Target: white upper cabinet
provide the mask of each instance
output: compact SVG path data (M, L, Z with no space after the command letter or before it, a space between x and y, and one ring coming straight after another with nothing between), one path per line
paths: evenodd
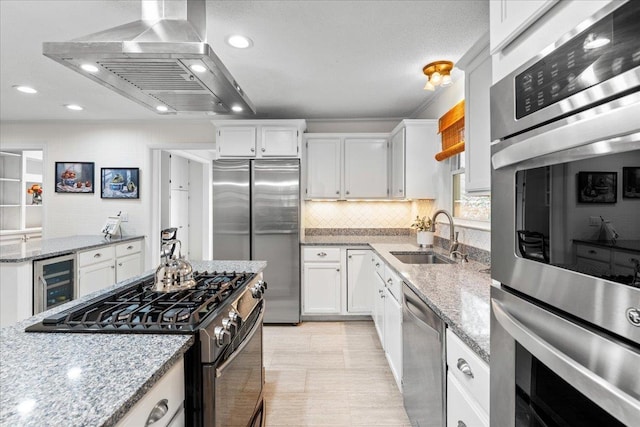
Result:
M216 140L219 157L254 157L256 154L256 127L223 127L218 130Z
M262 127L261 140L261 148L260 150L263 157L297 157L299 152L299 146L298 142L299 131L294 127L278 127Z
M212 122L216 128L216 142L219 158L299 157L302 132L306 131L306 122L302 120L224 120Z
M434 156L439 146L438 124L436 120L404 120L391 132L390 169L391 199L436 199L436 189L433 183L436 163Z
M558 0L495 0L490 2L490 50L492 55L504 48L526 29L530 25L539 18L555 4Z
M467 193L486 193L491 190L490 141L490 88L492 76L492 64L488 46L488 40L485 36L478 41L462 59L458 62L458 66L465 71L465 150L466 154L465 177L465 189Z
M169 154L170 162L170 177L171 183L170 188L173 190L178 190L187 191L189 188L189 160L183 157L178 156L174 154Z
M338 137L330 137L326 138L320 137L309 137L306 142L306 158L307 180L306 184L305 197L309 199L313 198L324 199L322 198L335 199L340 198L341 192L341 186L340 182L341 176L341 139Z
M376 139L366 138L345 138L344 143L344 198L348 199L353 198L387 198L388 194L387 155L388 151L388 140L381 138Z

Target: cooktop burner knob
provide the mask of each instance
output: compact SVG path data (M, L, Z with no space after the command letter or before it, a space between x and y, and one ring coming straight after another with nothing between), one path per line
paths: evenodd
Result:
M222 326L217 326L214 330L214 335L215 335L218 346L221 346L230 344L231 340L231 335L229 331L224 327Z
M258 284L261 286L263 293L267 288L267 282L265 282L261 280L259 282L258 280Z
M229 331L231 337L232 337L236 334L238 327L238 323L231 319L226 317L222 319L222 322L223 328Z
M234 311L234 309L231 309L229 312L229 319L234 322L239 326L241 324L242 320L242 319L238 312Z
M259 283L257 283L251 287L251 290L252 296L256 299L262 298L263 290Z

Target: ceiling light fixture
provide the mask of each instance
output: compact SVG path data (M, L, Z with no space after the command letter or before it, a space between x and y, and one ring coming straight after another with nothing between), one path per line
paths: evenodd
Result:
M65 104L64 106L68 109L75 111L82 111L84 108L82 106L75 104Z
M207 71L207 68L204 66L200 64L194 64L190 66L191 70L198 73L202 73Z
M12 87L16 88L15 89L23 93L32 94L34 94L38 92L37 90L31 87L27 86L20 85L16 85Z
M233 35L227 38L227 43L231 46L239 49L243 49L248 48L252 46L252 40L247 37L240 35Z
M241 106L235 105L233 106L232 107L232 111L237 112L242 112L243 110L243 108Z
M436 86L440 85L444 87L451 85L452 81L450 73L453 68L453 62L449 61L436 61L426 65L423 69L423 73L427 76L427 81L424 87L425 90L434 91Z
M168 111L168 107L163 105L158 105L157 107L156 105L156 110L160 112L166 112Z
M84 71L91 73L96 73L100 70L95 65L89 64L82 64L81 67Z

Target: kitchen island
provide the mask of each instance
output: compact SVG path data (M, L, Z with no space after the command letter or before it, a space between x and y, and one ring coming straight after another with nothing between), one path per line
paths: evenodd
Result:
M0 367L0 425L23 426L63 425L68 426L114 426L163 376L182 356L195 341L191 334L144 334L80 333L25 333L24 329L44 318L78 305L98 296L152 275L151 270L143 275L75 300L0 330L0 353L2 360ZM259 261L192 261L194 271L243 271L257 273L263 271L267 263Z

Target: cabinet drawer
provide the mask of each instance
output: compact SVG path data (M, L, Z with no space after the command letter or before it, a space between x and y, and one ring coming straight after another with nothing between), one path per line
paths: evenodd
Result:
M303 258L305 262L313 261L318 262L340 262L340 248L314 247L305 247L303 253Z
M465 390L464 386L459 383L454 375L450 371L447 376L447 427L489 427L489 422L487 414L474 401Z
M604 262L609 262L611 253L609 249L603 248L599 248L594 246L586 245L577 245L576 251L577 257L587 258Z
M115 427L122 427L135 425L140 426L147 425L148 418L153 409L164 400L167 408L165 415L152 424L159 427L168 426L171 421L173 416L178 412L183 405L184 397L184 362L182 357L133 407Z
M447 363L449 371L479 404L485 412L489 413L489 377L490 375L489 366L481 359L451 331L447 328L446 335ZM462 371L469 372L466 374Z
M113 246L105 246L103 247L78 253L78 267L81 267L104 261L109 259L113 260L115 255L115 251Z
M640 254L636 253L628 252L617 251L613 251L613 259L615 264L633 269L635 265L635 263L640 261Z
M373 254L373 258L374 268L376 272L380 277L384 282L385 272L385 264L380 258L380 257L375 254Z
M141 239L140 240L132 241L120 244L115 247L115 251L116 257L119 257L135 253L141 252L142 243Z
M390 292L397 301L402 301L402 281L398 275L388 266L385 266L385 283Z

